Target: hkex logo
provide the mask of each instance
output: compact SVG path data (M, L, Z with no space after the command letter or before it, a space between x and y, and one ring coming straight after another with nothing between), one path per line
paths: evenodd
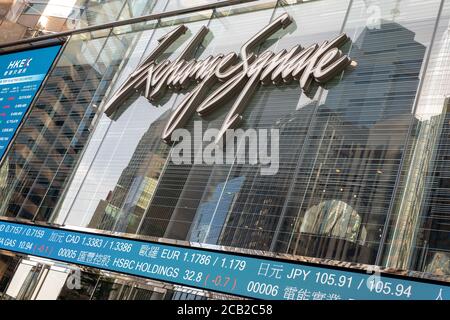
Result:
M10 62L7 68L8 70L12 69L23 68L29 67L32 60L34 59L30 58L27 58L29 59L14 60Z

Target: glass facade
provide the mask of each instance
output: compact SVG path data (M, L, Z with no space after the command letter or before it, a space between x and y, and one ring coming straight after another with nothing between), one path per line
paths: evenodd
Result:
M0 170L0 215L5 218L18 219L156 240L204 244L225 250L264 251L296 259L300 257L325 264L339 262L357 265L375 265L395 271L414 271L420 276L450 281L449 207L450 195L449 115L450 77L450 2L443 0L375 0L319 0L315 1L263 0L74 35L69 39L38 100ZM174 147L160 138L172 113L194 86L177 92L169 91L157 105L137 93L129 97L110 118L102 108L131 73L158 44L160 38L183 24L190 30L168 48L159 59L176 59L193 36L205 25L209 33L194 51L194 59L239 51L244 43L264 27L287 12L295 22L288 27L275 33L258 48L256 52L288 50L299 44L306 48L345 33L351 38L341 49L357 63L322 86L315 84L308 94L302 93L297 83L260 86L243 113L242 129L277 129L280 137L278 171L275 175L261 175L260 166L234 162L225 164L177 164L170 160ZM207 299L221 297L209 292L186 291L175 286L89 270L82 270L83 290L60 289L57 299ZM85 7L101 6L88 25L155 12L169 11L216 1L181 1L86 1ZM203 132L211 128L220 128L232 103L228 102L204 117L194 114L184 127L194 135L195 124L202 123ZM0 291L10 298L7 289L15 269L22 262L16 256L0 255ZM33 298L32 293L21 292L11 298Z
M104 23L131 18L161 11L162 7L156 1L142 0L129 0L125 1L119 0L29 0L3 0L0 4L0 41L5 42L58 32L82 28L88 26L98 25Z

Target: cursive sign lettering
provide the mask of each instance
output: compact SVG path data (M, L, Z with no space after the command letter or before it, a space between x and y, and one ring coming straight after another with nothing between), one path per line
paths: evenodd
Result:
M285 28L294 21L288 14L283 14L256 34L241 47L240 55L233 53L210 56L202 60L193 59L195 49L200 45L210 30L206 27L202 27L187 45L180 55L173 61L166 59L160 62L156 61L164 51L187 31L187 26L181 25L158 40L159 44L135 70L106 104L105 113L111 117L128 97L136 91L142 94L150 101L155 103L164 96L167 88L175 92L188 88L193 82L198 84L182 101L170 117L161 138L169 144L173 130L184 126L195 111L201 116L205 116L231 100L236 99L226 117L215 142L223 138L226 130L236 127L242 120L242 114L259 85L287 83L297 80L302 91L307 93L313 82L324 84L346 68L353 61L339 49L349 39L344 33L330 41L325 41L322 45L314 44L306 48L297 45L288 51L284 49L277 53L266 51L256 55L255 49L277 31ZM211 93L212 87L218 84L220 86Z

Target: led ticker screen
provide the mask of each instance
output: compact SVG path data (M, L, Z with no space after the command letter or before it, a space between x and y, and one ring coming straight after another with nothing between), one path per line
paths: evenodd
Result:
M15 136L19 127L27 114L31 104L43 82L61 47L61 45L48 47L0 55L0 163L3 158L8 148Z
M399 299L410 300L450 300L450 288L448 283L442 282L420 281L414 278L394 276L385 274L370 274L347 269L295 262L285 260L230 253L219 251L163 244L61 229L0 221L0 249L122 273L235 295L258 299L297 300Z

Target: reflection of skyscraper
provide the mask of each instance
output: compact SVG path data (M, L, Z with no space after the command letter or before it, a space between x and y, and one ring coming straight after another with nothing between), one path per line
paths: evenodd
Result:
M450 103L447 99L441 115L436 115L425 121L420 123L421 131L427 133L426 138L433 144L428 146L429 153L421 155L422 161L426 159L428 163L425 170L421 172L422 179L426 179L426 183L422 188L424 195L423 204L420 208L420 217L417 217L417 223L409 228L409 232L398 243L403 245L401 252L396 246L392 245L394 252L400 251L399 257L391 257L391 262L405 265L405 262L411 259L407 267L442 275L450 275L450 255L448 251L450 240L448 236L450 232L450 216L449 212L450 186ZM414 249L415 255L411 254Z
M196 219L193 224L189 241L212 244L217 244L228 214L232 207L235 200L235 197L241 188L244 181L244 177L237 177L225 182L219 183L212 194L211 199L201 203L197 210Z
M425 50L424 46L414 40L414 33L395 23L383 23L380 29L365 29L353 44L349 55L358 62L358 68L331 84L325 104L317 106L310 104L280 119L277 126L280 130L280 141L289 141L290 145L280 147L280 175L293 176L287 184L273 184L277 177L246 177L246 183L239 194L224 231L221 244L231 246L242 246L254 249L273 249L277 251L349 261L374 262L389 206L393 198L392 192L400 165L409 127L412 120L411 112L418 83L418 78ZM301 232L305 214L315 208L328 208L327 203L340 203L340 207L352 208L351 215L360 227L348 237L334 228L327 228L331 231L306 234L307 227ZM292 163L294 159L296 165L283 167L282 163ZM306 127L307 131L302 135L301 130Z
M110 192L105 200L101 200L98 205L88 227L110 230L132 232L136 231L140 221L151 200L153 194L156 188L158 179L166 160L165 156L168 150L168 146L160 139L167 119L170 114L170 109L151 124L148 130L142 137L127 166L123 171L113 191Z
M102 77L91 65L65 66L60 65L54 69L46 84L46 89L42 91L27 120L20 131L4 165L9 167L1 169L9 172L9 184L0 194L0 201L3 205L2 212L8 216L13 214L26 219L48 220L62 193L73 168L89 136L92 123L97 110L91 107L86 107L86 101L99 102L103 94L99 88L99 82Z
M245 181L240 191L236 196L235 204L228 214L226 224L223 228L220 240L221 245L241 247L263 250L269 250L274 234L289 188L288 182L293 178L292 172L298 157L301 152L307 129L316 105L312 103L300 110L292 112L292 106L286 105L281 106L286 113L274 123L270 121L275 129L279 129L279 169L277 174L273 176L260 176L260 166L236 166L233 173L245 177ZM276 105L276 97L272 103L270 107ZM294 96L298 99L298 93Z
M54 95L77 88L71 95L60 94L61 99L34 110L31 119L35 126L29 125L22 133L21 146L9 154L9 164L0 171L0 195L1 213L16 214L9 209L20 210L21 217L44 218L53 212L55 221L68 228L87 227L114 230L114 235L173 244L216 249L237 255L264 256L266 249L283 258L321 263L324 268L334 265L359 269L362 263L387 267L389 272L448 281L449 270L450 146L449 110L442 111L445 98L450 92L450 38L447 24L450 17L450 1L385 0L374 16L367 1L261 1L204 12L189 8L189 17L177 15L154 23L130 24L119 28L99 30L72 37L60 63L70 65L78 61L94 65L95 70L77 73L78 67L60 79ZM202 25L211 31L196 51L196 57L235 51L269 22L286 12L295 21L256 49L260 53L270 45L275 52L299 44L305 46L328 39L344 30L353 40L340 48L358 63L329 81L324 89L313 90L309 96L301 94L298 82L259 86L243 115L239 129L280 129L279 172L272 176L261 176L261 166L229 162L220 165L192 164L177 165L166 154L177 151L155 143L148 154L144 135L154 120L170 107L175 108L189 90L166 95L159 108L154 109L135 94L110 121L97 109L96 121L91 121L92 108L102 99L104 86L111 94L130 73L134 65L154 49L159 36L184 23L189 31L163 54L163 58L177 56ZM73 274L81 283L81 290L62 289L57 299L152 299L221 298L208 291L84 266L66 265L62 260L55 265L45 259L31 259L38 266L15 271L21 260L29 260L20 255L17 262L3 258L4 250L0 255L0 298L8 298L8 285L24 279L19 297L37 297L52 290L56 295L63 280L56 282L53 271L67 267L83 270ZM95 1L102 10L116 5L122 18L136 16L147 3L158 4L158 13L206 1L137 1ZM195 112L184 128L192 133L194 121L202 120L203 128L220 128L231 106L229 102L202 119ZM59 111L62 105L70 112L69 105L73 105L76 121L70 124ZM282 292L279 298L309 298L306 292ZM270 277L271 263L259 266L259 278ZM67 122L52 138L46 131L54 130L52 120ZM406 286L401 298L415 298ZM93 133L84 147L85 130ZM63 146L68 146L70 152L60 157ZM32 208L31 203L45 206L42 210ZM336 291L328 298L339 298L340 293ZM438 290L429 298L442 297ZM64 192L52 189L59 184ZM161 272L169 271L162 265Z
M8 175L9 171L8 158L6 158L5 163L0 169L0 190L5 188L7 184Z
M413 152L407 156L406 167L403 179L405 181L397 194L398 209L394 213L394 227L389 236L386 247L385 262L386 266L402 269L413 268L438 273L450 273L448 250L449 246L448 237L449 230L448 215L448 170L448 126L449 122L450 70L450 25L448 25L440 39L435 41L435 47L440 49L434 51L430 58L430 62L423 77L423 84L415 113L416 124L414 137L408 147Z
M411 112L418 84L418 78L425 51L424 46L415 41L414 33L395 23L383 23L380 29L365 29L354 43L350 54L358 63L358 68L345 76L345 80L329 92L325 106L319 109L315 126L324 128L324 134L313 140L323 145L320 141L331 143L326 158L315 155L316 165L310 166L310 172L320 172L314 189L304 187L305 201L300 206L300 213L318 203L319 199L340 200L353 207L366 227L367 239L360 239L364 245L356 247L340 241L331 242L325 236L306 241L300 233L289 240L289 250L302 254L312 249L324 257L374 263L390 206L394 198L392 193L407 140L408 130L413 121ZM296 224L301 225L302 213ZM336 123L333 119L340 119Z

